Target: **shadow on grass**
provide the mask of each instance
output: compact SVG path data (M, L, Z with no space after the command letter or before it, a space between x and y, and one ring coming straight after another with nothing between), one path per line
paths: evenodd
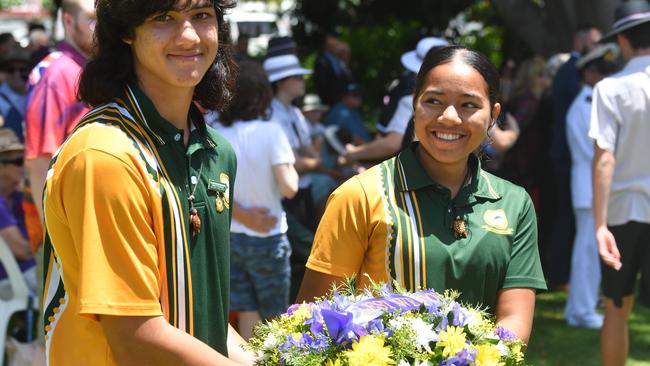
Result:
M529 346L526 356L527 363L534 366L570 366L574 365L583 366L600 365L599 340L600 342L599 331L566 326L563 315L566 293L555 292L553 293L545 293L537 296L534 324ZM634 310L629 323L630 335L630 352L628 366L650 366L650 310L637 305Z

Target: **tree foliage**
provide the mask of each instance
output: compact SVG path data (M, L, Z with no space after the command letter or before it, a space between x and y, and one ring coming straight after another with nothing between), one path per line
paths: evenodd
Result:
M414 49L419 39L426 36L446 37L455 43L470 46L487 53L496 64L501 63L501 52L504 30L496 13L488 0L473 1L469 0L448 1L416 0L396 2L392 0L344 0L328 1L302 0L297 3L296 15L299 20L294 28L294 36L301 47L303 59L307 66L311 66L322 41L322 36L328 33L335 33L350 45L352 50L352 70L359 83L363 86L365 95L365 114L368 121L374 121L382 104L382 100L390 83L404 71L399 59L403 53ZM469 31L457 28L448 28L451 19L457 17L461 12L464 19L459 23L479 21L484 22L480 28Z
M366 94L366 112L370 112L368 119L373 120L388 86L403 70L399 60L401 54L414 48L421 37L428 36L444 36L455 43L472 47L486 53L498 67L507 57L519 61L536 54L548 57L559 52L569 52L572 47L572 33L581 24L593 24L605 32L610 28L615 6L623 0L459 0L452 1L434 0L407 0L403 1L385 0L297 0L296 16L298 21L294 29L294 35L301 48L303 59L312 64L324 34L335 33L352 46L352 70L363 87Z
M4 9L10 7L22 4L24 2L21 0L0 0L0 9Z

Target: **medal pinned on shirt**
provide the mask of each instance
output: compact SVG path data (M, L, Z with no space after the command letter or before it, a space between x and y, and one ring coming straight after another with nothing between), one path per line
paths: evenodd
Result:
M222 213L224 210L229 208L229 177L224 173L220 174L219 182L213 180L209 180L208 185L208 190L214 191L216 193L215 208L218 213Z
M224 203L222 198L219 194L216 199L216 204L215 202L217 212L219 213L223 212L224 208Z

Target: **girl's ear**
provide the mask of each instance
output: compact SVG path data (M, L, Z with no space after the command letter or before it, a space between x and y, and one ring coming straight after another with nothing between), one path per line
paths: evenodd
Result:
M490 127L496 123L501 112L501 104L499 103L495 103L492 109L491 120Z

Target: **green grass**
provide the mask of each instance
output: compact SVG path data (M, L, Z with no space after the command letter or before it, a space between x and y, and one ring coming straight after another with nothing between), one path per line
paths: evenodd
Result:
M601 361L599 349L599 331L568 327L564 320L563 312L566 299L566 293L558 292L539 294L537 299L534 325L526 357L527 363L534 366L570 366L574 365L583 366L600 365ZM650 366L650 310L636 304L629 322L630 335L630 352L626 366Z

